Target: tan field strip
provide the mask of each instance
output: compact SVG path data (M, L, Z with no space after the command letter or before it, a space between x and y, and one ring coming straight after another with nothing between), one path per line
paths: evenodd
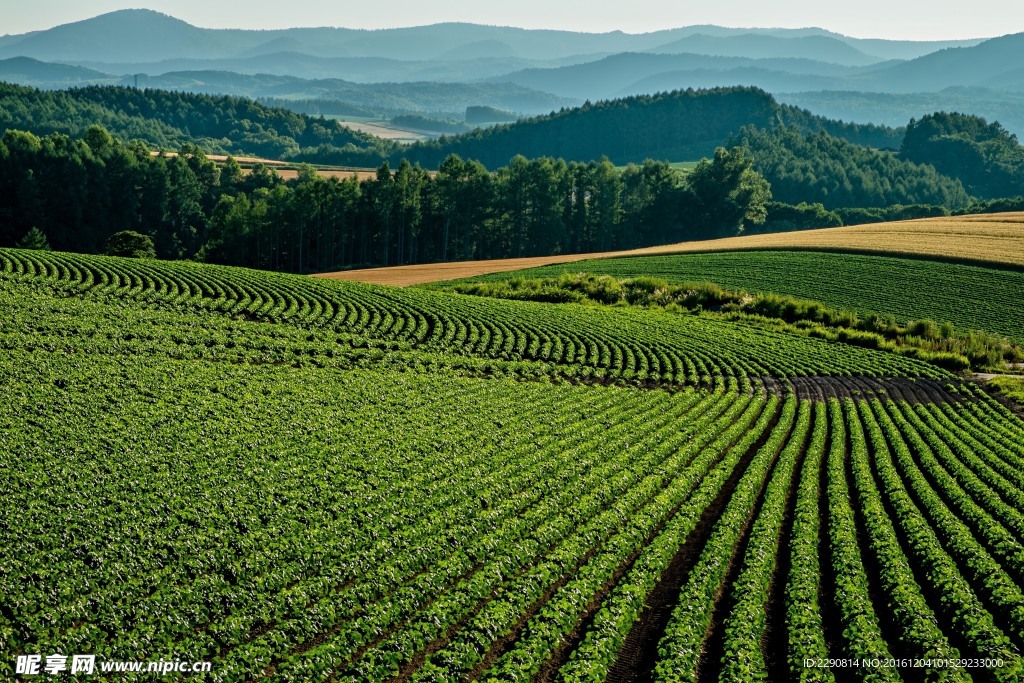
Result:
M298 169L284 167L297 165L301 162L290 162L252 157L237 156L232 158L242 166L243 176L252 173L252 165L261 164L270 168L284 180L290 180L298 178ZM353 176L359 181L376 178L376 170L372 169L342 168L316 168L317 175L324 177L333 177L344 179ZM226 155L207 154L206 159L219 164L224 164L229 156ZM178 156L178 152L163 152L163 156L172 157ZM156 157L162 153L153 151L149 154Z
M259 158L255 157L235 156L234 159L240 164L253 164L258 163L269 166L280 166L287 165L287 162ZM205 154L206 159L218 163L222 163L226 162L228 155ZM178 152L168 151L151 151L149 156L157 156L174 157L178 156Z
M874 252L892 255L921 256L1024 267L1024 212L924 219L783 233L744 236L682 243L625 251L495 260L452 262L342 271L315 275L324 278L403 286L463 278L540 266L600 258L681 253L791 248Z
M357 122L338 120L339 125L350 129L375 136L383 139L408 142L431 139L437 136L422 130L387 125L379 123Z
M359 181L376 178L376 171L360 170L345 170L323 169L316 169L316 175L327 178L333 177L341 179L345 179L354 176ZM284 180L292 180L298 178L299 171L295 169L274 169L277 174ZM248 174L252 169L243 169L243 174Z

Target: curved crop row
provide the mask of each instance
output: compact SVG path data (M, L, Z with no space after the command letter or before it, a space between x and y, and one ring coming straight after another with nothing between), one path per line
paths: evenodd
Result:
M600 310L577 306L494 300L420 290L403 290L180 262L138 261L106 257L4 249L0 255L0 274L16 282L46 283L79 296L122 299L183 310L205 310L234 318L291 324L317 331L391 342L428 351L514 361L536 361L579 369L592 376L679 384L718 383L729 377L752 378L764 376L847 375L949 377L933 366L900 356L693 315L665 316L644 311Z

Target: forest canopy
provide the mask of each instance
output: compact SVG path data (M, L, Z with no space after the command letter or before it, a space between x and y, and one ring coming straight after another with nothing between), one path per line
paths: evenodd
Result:
M389 265L447 260L587 252L737 234L747 225L763 221L770 190L744 149L719 150L688 175L654 160L619 169L607 161L579 163L545 157L529 160L518 154L509 165L490 173L478 162L450 155L434 175L403 159L394 170L385 161L369 179L324 177L309 166L302 167L295 179L285 181L265 166L257 165L247 173L231 158L219 167L196 145L184 144L175 155L152 155L141 143L124 143L100 126L93 126L78 140L56 132L42 137L24 131L8 131L0 141L0 246L12 246L35 228L54 249L91 253L104 252L112 235L130 230L150 238L160 258L194 258L212 262L298 272L334 270L355 265Z

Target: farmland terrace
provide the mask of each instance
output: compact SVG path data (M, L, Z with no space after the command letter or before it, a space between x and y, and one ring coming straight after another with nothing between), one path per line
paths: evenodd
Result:
M1024 422L966 378L913 358L696 315L500 300L210 266L0 249L0 368L6 399L0 406L0 595L0 640L12 656L0 661L0 678L14 679L14 655L90 651L112 659L209 659L211 681L651 680L692 681L806 680L808 657L820 681L849 680L850 671L828 664L839 658L969 659L978 666L873 669L883 680L1018 681L1024 673Z

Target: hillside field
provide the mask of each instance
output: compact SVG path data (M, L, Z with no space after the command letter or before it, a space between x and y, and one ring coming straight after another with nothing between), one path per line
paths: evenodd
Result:
M599 259L473 277L467 281L494 282L524 278L556 277L564 273L584 272L621 278L654 277L675 284L707 282L754 293L769 292L810 299L864 315L877 314L905 321L919 317L948 322L962 328L994 332L1024 343L1024 316L1015 315L1015 302L1024 301L1024 271L933 260L817 251L733 251Z
M194 264L0 249L0 340L6 401L1 405L0 592L10 598L0 613L0 676L11 679L16 654L89 651L109 660L210 660L209 681L438 681L469 680L846 681L868 674L875 680L1017 681L1024 671L1024 421L967 378L913 358L694 314L500 300Z
M529 259L503 259L488 261L472 261L341 271L319 275L324 278L403 286L472 277L533 267L611 257L703 252L785 249L800 249L875 253L895 256L928 257L957 261L1024 267L1024 213L1002 213L925 219L801 231L753 235L689 242L625 251L594 254L569 254Z

